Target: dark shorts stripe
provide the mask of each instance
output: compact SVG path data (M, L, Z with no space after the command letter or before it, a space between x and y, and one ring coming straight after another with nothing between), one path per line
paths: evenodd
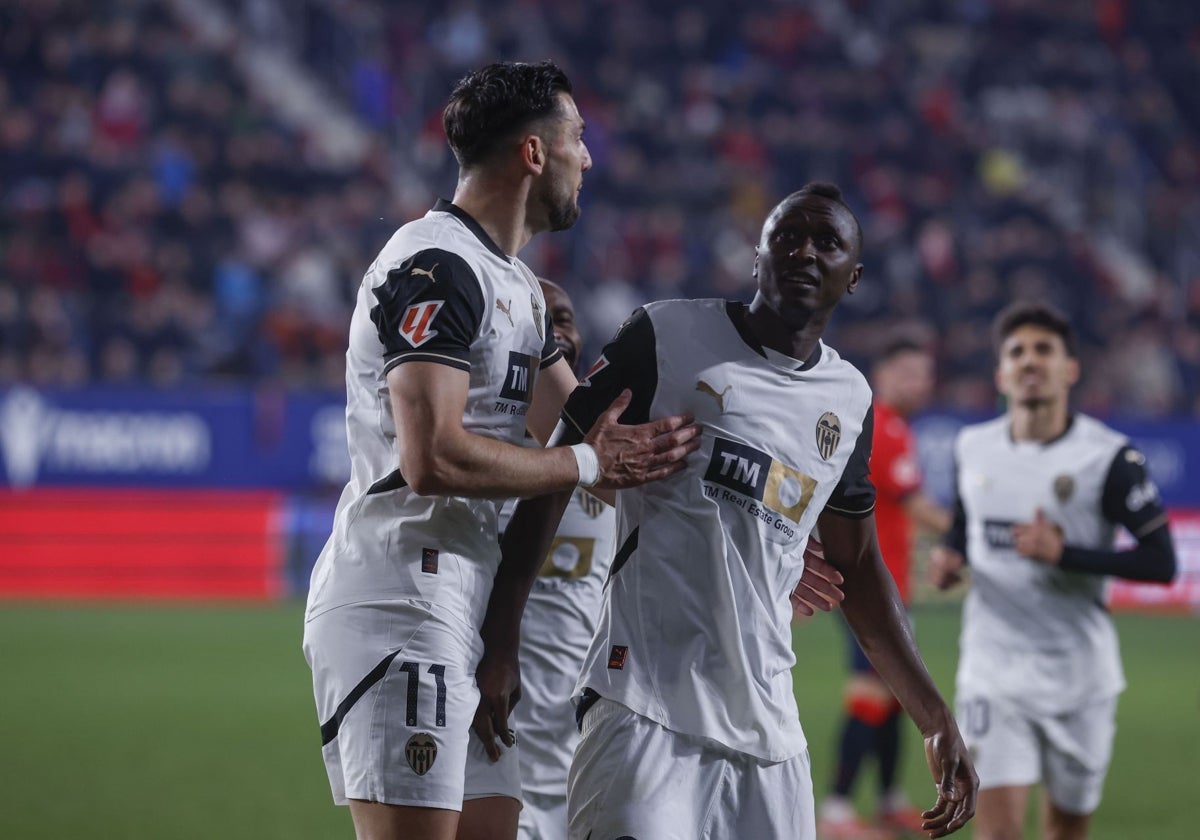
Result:
M615 556L610 570L609 577L614 577L620 570L638 546L639 527L633 529Z
M408 485L398 468L387 476L371 485L368 489L366 495L371 495L390 491L400 489Z
M341 722L355 704L371 687L382 679L392 662L402 651L398 650L386 656L363 678L339 705L331 718L320 726L322 741L322 747L328 744L337 737Z

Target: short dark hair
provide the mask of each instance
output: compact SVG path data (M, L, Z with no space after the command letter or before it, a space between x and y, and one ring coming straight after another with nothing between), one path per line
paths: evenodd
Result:
M806 184L798 190L787 196L777 207L784 207L804 197L815 196L826 199L843 207L853 220L858 241L857 246L861 253L863 242L863 237L861 224L854 212L846 202L841 189L836 185L830 182L814 181Z
M928 345L910 336L901 336L889 340L882 346L881 350L877 355L877 361L882 364L906 353L917 353L932 355L932 350Z
M467 75L457 83L443 112L443 125L449 143L461 167L470 167L486 159L506 140L535 121L555 113L559 106L558 93L572 93L572 87L564 72L551 61L547 60L537 63L499 62L488 65Z
M1076 354L1074 331L1067 317L1059 310L1050 304L1038 301L1017 301L1004 308L994 319L992 331L994 347L998 355L1005 340L1020 327L1030 325L1042 328L1057 334L1063 341L1066 351L1073 358Z

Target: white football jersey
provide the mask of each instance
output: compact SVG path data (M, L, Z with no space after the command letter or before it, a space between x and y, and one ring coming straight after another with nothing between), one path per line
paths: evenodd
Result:
M1076 414L1064 435L1048 443L1013 441L1006 416L961 430L955 444L959 520L965 523L965 534L947 541L965 551L972 578L964 606L957 685L959 694L1003 695L1038 714L1052 715L1075 710L1090 701L1117 695L1125 686L1116 634L1104 603L1105 576L1066 570L1021 556L1013 548L1012 525L1033 520L1038 509L1062 529L1066 545L1088 549L1112 550L1118 523L1137 533L1143 525L1160 528L1165 516L1142 467L1144 460L1120 433L1089 417Z
M771 362L745 325L745 305L716 300L651 303L628 320L568 401L563 417L585 431L623 387L635 393L623 423L689 412L703 428L700 450L688 457L687 468L669 478L618 493L616 553L597 629L578 683L676 732L703 737L764 760L778 762L799 754L807 746L794 700L790 594L802 573L805 540L825 508L856 517L869 515L875 502L869 472L871 391L862 375L824 343L800 369Z
M537 371L558 359L542 292L534 274L518 259L506 256L467 213L443 200L424 217L404 225L393 236L364 276L352 318L347 355L347 432L353 472L337 506L333 531L312 572L307 617L347 604L413 599L444 607L476 628L480 625L498 563L497 522L499 503L491 500L415 494L398 469L398 449L386 375L393 366L412 361L436 362L469 372L469 394L461 423L467 431L520 445L525 435L525 419Z
M565 797L569 767L578 737L571 697L597 623L602 590L614 555L615 509L584 491L577 489L564 513L547 556L532 589L522 619L520 650L522 696L511 717L519 742L523 791ZM501 513L501 529L506 528L516 500L506 503Z

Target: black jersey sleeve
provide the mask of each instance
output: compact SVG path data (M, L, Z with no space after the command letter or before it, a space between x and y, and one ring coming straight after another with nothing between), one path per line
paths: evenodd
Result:
M646 423L657 386L657 365L655 336L652 321L643 308L639 308L622 325L568 399L562 413L563 420L584 436L595 421L625 388L632 390L632 400L619 420L625 424Z
M839 481L826 505L825 510L847 518L860 519L865 518L873 512L876 499L876 490L870 478L869 465L872 445L874 420L873 415L873 407L868 407L861 431Z
M550 313L547 311L544 318L545 322L544 327L545 342L541 353L539 369L544 369L557 361L562 355L561 351L556 343L553 332L553 325Z
M953 517L951 527L942 540L943 545L956 551L966 559L966 535L967 527L965 510L961 498L956 495L952 509Z
M967 518L961 492L959 488L959 467L955 457L952 474L954 478L954 495L952 509L952 525L942 539L942 545L955 550L966 559L967 527Z
M1101 498L1101 512L1106 520L1124 526L1137 540L1136 548L1126 551L1108 551L1065 546L1060 563L1061 569L1116 576L1132 580L1160 582L1170 582L1176 574L1177 561L1169 530L1167 514L1160 501L1157 489L1146 471L1144 454L1126 445L1118 452L1109 468Z
M399 363L418 360L441 363L463 370L470 370L469 349L481 326L484 314L483 291L473 270L459 255L440 249L426 249L416 253L388 272L385 281L373 290L377 302L369 314L384 348L385 372Z

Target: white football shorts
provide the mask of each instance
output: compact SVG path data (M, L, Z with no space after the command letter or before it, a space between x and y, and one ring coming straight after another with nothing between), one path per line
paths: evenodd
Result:
M322 751L335 803L346 804L349 799L461 811L463 800L504 795L521 801L517 748L505 749L499 762L492 763L470 728L478 702L473 663L469 659L471 629L464 622L446 618L425 602L393 601L356 604L332 609L305 622L303 649L312 671L323 746Z
M1117 696L1102 698L1072 713L1045 716L1033 715L1008 699L966 695L956 700L956 716L965 741L972 754L982 789L1010 786L1028 786L1043 782L1053 804L1069 813L1083 815L1093 813L1100 803L1103 785L1111 757L1116 725Z
M770 764L702 738L675 733L611 700L600 699L586 712L582 724L582 736L571 767L568 792L568 837L572 840L617 840L624 837L640 840L725 840L729 838L789 838L808 840L815 838L814 801L808 750L783 762Z
M567 840L567 798L565 794L561 796L524 792L524 804L519 816L517 840Z

